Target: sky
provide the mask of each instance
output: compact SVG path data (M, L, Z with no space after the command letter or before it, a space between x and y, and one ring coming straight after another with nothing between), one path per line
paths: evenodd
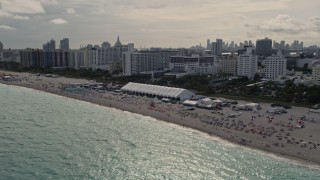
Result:
M267 37L277 41L285 40L291 44L293 40L304 41L305 46L320 45L320 0L198 0L0 0L0 40L4 44L4 48L42 48L42 44L53 38L58 46L60 40L66 37L70 39L70 46L75 49L87 44L100 45L104 40L114 44L118 35L123 44L134 43L136 48L143 47L164 47L168 48L187 47L201 44L206 47L206 39L214 40L220 38L227 42L233 41L238 42L246 40L254 41Z

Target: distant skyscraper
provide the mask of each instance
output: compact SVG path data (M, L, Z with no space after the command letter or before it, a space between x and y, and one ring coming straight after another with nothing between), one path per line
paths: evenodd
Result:
M249 42L247 40L245 41L244 42L244 46L249 46Z
M252 46L253 48L254 45L250 39L249 41L249 46Z
M221 55L222 54L223 40L221 39L216 39L216 44L217 42L216 48L216 52L217 54L215 55Z
M121 43L119 37L118 35L117 40L114 46L115 47L119 47L123 45Z
M245 44L244 46L244 43L240 42L240 48L244 48Z
M0 40L0 52L3 52L3 44Z
M257 40L256 45L256 54L259 55L271 55L272 53L272 40L267 38L263 39Z
M0 42L0 61L2 61L3 57L3 45L1 41Z
M211 50L211 46L210 39L207 39L207 49L210 50Z
M43 45L43 50L46 51L54 51L56 49L55 40L51 39L51 40Z
M217 55L217 43L216 42L212 42L211 45L211 50L213 55Z
M60 40L60 49L65 50L69 50L69 39L67 38L62 38L64 39Z
M283 39L280 43L280 47L281 49L285 49L286 45L285 46L285 41Z
M101 46L103 48L110 48L111 46L112 45L108 42L103 42Z
M234 42L235 41L231 41L230 46L228 47L233 48L235 47Z
M301 41L299 47L301 49L303 49L303 41Z
M273 49L280 49L280 43L279 43L275 41L273 41Z

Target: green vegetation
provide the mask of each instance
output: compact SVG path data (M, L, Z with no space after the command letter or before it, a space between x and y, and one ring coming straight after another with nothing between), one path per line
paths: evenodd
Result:
M10 62L0 61L0 69L2 69L10 71L20 72L24 71L24 70L20 64L21 63L14 62Z

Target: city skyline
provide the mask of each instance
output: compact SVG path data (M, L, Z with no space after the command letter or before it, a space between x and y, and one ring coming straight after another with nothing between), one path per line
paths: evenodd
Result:
M258 0L218 1L207 0L199 2L195 1L168 0L160 1L150 1L140 0L135 2L129 1L113 1L94 0L89 2L69 0L64 1L58 0L0 0L1 4L0 8L0 36L5 48L40 48L44 42L52 38L58 40L65 37L70 39L70 48L77 49L80 45L93 44L100 44L105 41L114 42L119 34L123 42L128 43L133 42L138 47L190 47L196 44L206 45L206 40L220 38L227 42L242 42L246 40L256 41L265 37L278 41L283 40L290 43L296 40L304 41L305 46L319 45L320 29L320 17L317 12L320 2L316 0L311 0L307 3L294 0L271 0L266 2Z

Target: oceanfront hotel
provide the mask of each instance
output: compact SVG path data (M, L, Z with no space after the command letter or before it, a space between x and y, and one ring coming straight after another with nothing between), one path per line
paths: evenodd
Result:
M57 49L56 41L52 39L43 44L43 49L34 49L28 48L23 50L13 49L5 49L0 41L0 61L9 61L20 62L23 67L34 67L71 68L78 69L83 68L95 70L99 69L111 72L117 72L125 76L129 76L146 73L157 72L163 72L180 77L186 75L212 75L220 73L225 73L234 76L245 76L251 79L257 74L266 79L274 80L280 77L286 76L288 72L291 73L291 68L303 68L307 63L307 68L315 71L313 75L314 83L318 83L315 77L317 77L316 64L320 63L319 56L319 47L315 46L303 47L303 43L296 40L290 45L283 40L279 43L268 38L260 39L254 44L251 40L242 42L238 44L233 41L230 43L225 42L221 39L216 39L215 43L207 39L207 47L197 45L190 48L154 48L137 50L134 46L134 43L122 44L118 35L113 46L108 42L104 42L100 45L93 45L89 44L76 49L69 49L69 38L63 38L60 42L59 48ZM306 57L313 56L313 59L298 56L302 52Z

